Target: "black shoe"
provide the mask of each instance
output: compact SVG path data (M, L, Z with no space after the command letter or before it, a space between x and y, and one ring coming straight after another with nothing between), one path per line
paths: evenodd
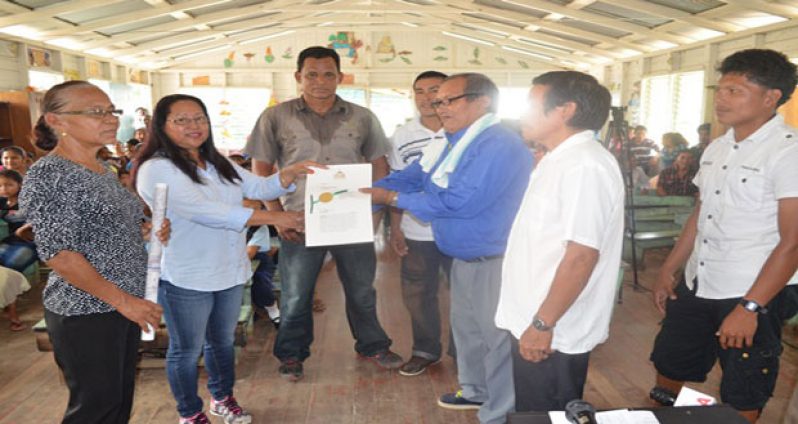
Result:
M281 377L288 380L292 382L296 382L302 379L304 375L303 370L303 363L300 361L290 359L282 362L278 370Z
M430 366L439 363L441 359L433 360L424 358L416 356L412 356L405 364L403 364L399 370L399 374L405 376L414 376L422 374Z
M369 360L374 363L378 366L385 369L396 369L403 365L403 359L399 355L395 353L390 350L386 350L371 356L360 355L362 357Z

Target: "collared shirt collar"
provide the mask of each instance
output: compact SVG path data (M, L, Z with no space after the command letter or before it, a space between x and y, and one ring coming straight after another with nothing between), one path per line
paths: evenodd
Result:
M547 153L546 156L551 157L555 157L560 154L564 151L572 147L589 142L595 142L594 132L591 130L585 130L580 132L579 132L572 135L552 150Z
M757 143L771 138L771 132L778 128L784 127L784 118L779 114L776 115L760 127L753 133L746 138L740 141L740 143L749 142ZM734 133L734 128L730 128L719 140L731 144L736 144Z
M334 104L330 111L335 112L346 113L348 109L348 105L346 101L341 98L340 96L336 95ZM300 96L296 106L296 111L313 111L308 105L304 98L304 96Z

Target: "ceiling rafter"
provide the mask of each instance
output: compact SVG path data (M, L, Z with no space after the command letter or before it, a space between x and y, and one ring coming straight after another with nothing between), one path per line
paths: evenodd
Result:
M46 36L60 36L87 33L135 21L140 21L178 12L184 12L210 5L226 2L230 0L191 0L185 2L170 4L165 3L151 8L126 13L119 16L115 16L94 20L75 26L69 32L54 31L42 33ZM264 5L258 5L264 7Z
M633 34L639 36L662 39L677 44L688 44L695 41L690 38L660 31L657 31L617 19L610 18L583 10L570 9L570 8L541 0L524 0L512 1L504 0L511 4L525 6L549 13L553 13L574 19L589 22L593 24L615 29L619 29ZM487 7L499 10L503 9L485 5Z
M776 3L763 0L722 0L727 4L736 6L745 9L750 9L786 18L798 18L798 8L784 4Z
M658 4L640 0L613 0L612 4L632 10L638 10L648 14L673 20L673 21L680 22L705 28L724 33L734 32L745 29L731 23L709 19L687 12L677 9L660 5Z
M20 13L16 13L12 15L0 17L0 27L29 23L45 18L50 18L63 13L85 10L124 1L125 0L68 0Z
M583 38L593 39L617 48L623 48L632 50L638 52L648 52L654 48L648 46L614 38L592 32L564 26L556 23L536 18L532 16L517 12L498 8L488 7L482 4L478 4L463 0L441 0L452 7L461 8L472 13L478 13L508 19L515 20L522 24L526 27L525 31L535 32L535 27L545 28L549 30L572 35ZM502 22L496 22L502 25Z
M233 42L242 39L246 39L250 33L255 33L259 31L275 31L279 32L290 28L286 23L308 16L303 13L292 13L290 14L280 14L279 20L271 16L252 19L231 24L224 25L207 30L203 30L193 31L188 33L166 37L160 39L139 44L134 47L126 49L115 50L114 54L118 56L129 56L149 51L153 51L157 52L159 47L165 51L169 49L166 46L191 43L194 40L202 40L210 37L214 37L221 41ZM227 34L251 27L256 27L271 23L275 24L274 25L258 30L249 31L238 34Z
M84 44L86 49L104 47L116 44L122 42L130 42L142 37L142 33L146 32L149 33L160 32L167 33L193 29L196 26L203 25L257 13L265 13L273 10L262 4L258 4L238 9L228 10L211 13L192 18L179 20L172 22L146 27L116 35L110 36L104 39Z

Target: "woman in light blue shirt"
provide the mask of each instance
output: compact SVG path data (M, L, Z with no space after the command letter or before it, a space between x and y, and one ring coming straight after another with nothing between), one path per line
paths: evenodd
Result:
M308 166L321 166L310 161L281 169L280 173L267 178L255 176L222 156L214 146L206 107L198 98L177 94L161 98L154 111L150 138L140 155L135 183L139 194L152 206L155 184L168 184L167 215L172 224L171 243L164 249L159 296L170 337L166 361L167 376L176 401L181 423L205 423L209 419L203 412L203 402L197 393L197 360L203 351L208 375L208 388L212 396L209 413L225 417L225 423L251 423L251 416L240 407L233 396L234 374L234 332L241 306L244 285L252 273L246 251L245 230L247 226L269 224L302 230L302 213L258 211L241 206L243 198L271 200L294 190L293 182L300 175L312 172Z

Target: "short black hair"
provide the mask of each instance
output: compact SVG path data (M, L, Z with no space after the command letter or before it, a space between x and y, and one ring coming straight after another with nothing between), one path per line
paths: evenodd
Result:
M767 88L780 90L781 94L777 106L780 106L788 101L795 89L798 79L797 67L783 53L768 49L749 49L739 51L725 58L716 70L722 75L733 73L744 75L751 82Z
M634 127L634 131L647 131L647 128L643 125L638 125Z
M498 109L499 95L499 91L497 86L490 78L483 74L470 72L471 73L462 73L449 76L443 81L448 81L460 78L465 80L464 94L469 93L476 96L481 96L483 95L489 98L491 103L487 110L492 113L496 113ZM474 98L470 95L466 97L469 102Z
M21 174L18 172L13 170L7 169L2 169L4 170L0 170L0 178L6 178L10 179L14 181L19 185L21 186L23 182L23 178Z
M697 127L697 132L703 132L701 131L711 132L711 123L703 123Z
M413 82L413 87L419 80L432 78L441 79L446 79L447 75L441 72L432 70L428 70L421 73L415 78Z
M13 152L18 156L24 159L27 157L26 151L22 148L18 146L9 146L0 150L0 154L2 154L6 152Z
M568 102L572 102L577 106L574 114L566 124L571 128L597 130L601 129L608 117L611 103L611 95L608 89L600 84L592 75L575 71L551 71L543 74L533 79L532 84L547 86L544 103L544 110L547 112Z
M301 72L303 66L306 59L309 58L321 59L329 57L334 59L337 71L341 73L340 57L334 49L320 46L312 46L314 47L309 47L301 51L297 59L297 71Z

